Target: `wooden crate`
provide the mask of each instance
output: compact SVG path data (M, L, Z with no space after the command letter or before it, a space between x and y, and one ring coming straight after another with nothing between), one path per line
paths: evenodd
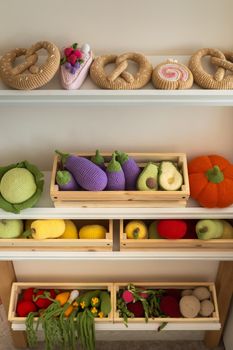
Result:
M171 239L127 239L125 231L125 226L128 222L134 220L120 220L120 250L146 250L150 251L162 249L178 249L182 248L189 249L210 249L233 250L233 239L214 239L210 240L190 239L175 239L177 240ZM153 220L142 220L148 226Z
M55 207L133 207L185 207L190 194L188 174L187 163L187 159L185 153L129 153L129 156L133 157L139 165L141 167L143 167L150 161L156 162L165 160L169 160L177 163L183 174L183 184L180 191L100 191L96 192L90 191L60 191L55 181L56 173L59 168L59 156L55 155L52 172L51 180L50 193L51 197L54 202ZM102 153L108 163L111 157L111 153ZM84 156L89 158L94 154L86 153L79 156Z
M79 230L82 226L92 224L98 224L102 225L107 228L106 238L104 239L59 239L61 238L53 239L46 239L42 240L28 239L19 238L13 239L0 239L0 250L11 250L13 246L15 250L22 250L22 248L26 250L32 251L43 250L53 250L86 251L112 251L113 245L113 220L73 220Z
M114 299L113 290L113 283L53 283L29 282L25 283L21 282L17 282L12 284L8 316L8 320L13 323L20 324L25 324L26 318L24 317L18 317L16 313L16 309L17 303L19 296L23 290L31 287L41 289L48 289L71 290L75 289L82 290L88 290L97 289L106 290L110 292L111 303L112 305L112 309L108 316L104 318L95 318L96 322L113 322L113 297ZM35 322L38 320L35 318Z
M149 319L148 322L153 323L187 323L185 322L194 323L211 323L209 322L219 323L219 314L217 300L216 291L214 283L208 282L147 282L143 283L131 282L136 286L140 287L141 286L146 288L155 289L193 289L197 287L203 286L208 288L211 294L211 299L214 304L214 311L211 317L206 317L186 318L182 317L178 318L174 318L168 317ZM114 322L116 323L123 322L123 318L119 317L119 313L117 310L117 294L119 290L127 286L129 283L114 283ZM130 323L140 323L145 322L145 318L129 318L128 321Z

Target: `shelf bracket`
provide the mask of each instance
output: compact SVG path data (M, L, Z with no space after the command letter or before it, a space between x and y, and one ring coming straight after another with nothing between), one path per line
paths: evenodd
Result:
M6 313L8 313L11 290L12 283L16 281L16 277L14 269L13 262L11 261L0 261L0 296ZM10 327L13 343L16 348L25 349L27 348L27 344L25 332L21 331L17 331L17 332L11 330L11 327L9 323L9 329Z

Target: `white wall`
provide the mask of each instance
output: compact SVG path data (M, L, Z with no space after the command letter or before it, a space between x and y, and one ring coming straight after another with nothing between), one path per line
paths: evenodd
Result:
M87 41L94 47L97 52L108 52L126 50L139 50L150 54L158 52L183 52L192 51L204 46L215 46L221 48L230 49L232 45L233 28L232 24L233 2L229 0L151 0L57 0L42 0L38 1L32 0L0 0L0 22L1 34L0 53L13 47L28 45L35 41L49 39L61 46L71 41Z
M51 40L60 47L73 42L89 42L96 53L108 53L135 50L150 54L190 53L199 48L208 46L226 49L232 49L233 28L232 23L233 1L229 0L144 0L81 0L42 0L38 1L26 0L0 0L0 54L14 47L27 46L39 40ZM59 106L20 106L0 107L0 165L26 159L35 163L43 169L51 169L52 153L55 148L67 150L92 150L98 147L104 150L113 150L117 148L135 151L185 151L191 156L203 153L219 152L233 161L232 117L230 108L171 108L136 107L97 107L86 108ZM139 275L138 279L151 279L152 275L164 278L177 278L186 279L193 275L200 278L214 279L217 268L216 262L200 263L184 262L150 263L143 265L137 262L137 269L133 266L122 264L114 265L114 277L125 280L124 271L137 271ZM42 271L47 272L44 279L49 280L49 273L56 271L54 277L64 279L65 272L73 269L73 263L33 262L16 262L15 267L19 278L25 280L43 278ZM79 276L87 280L92 278L91 263L81 263L85 271ZM110 269L102 264L96 273L96 278L104 279L104 270L107 274ZM147 271L153 266L153 273Z

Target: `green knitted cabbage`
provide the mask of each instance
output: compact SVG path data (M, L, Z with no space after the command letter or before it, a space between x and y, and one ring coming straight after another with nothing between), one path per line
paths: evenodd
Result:
M25 161L19 163L10 165L5 167L0 167L0 206L3 210L15 213L19 213L23 209L29 208L34 206L39 199L42 193L44 184L43 175L38 169L37 167Z

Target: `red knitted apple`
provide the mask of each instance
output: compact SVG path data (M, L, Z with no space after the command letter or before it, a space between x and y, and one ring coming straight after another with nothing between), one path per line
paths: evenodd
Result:
M22 295L22 299L26 301L33 301L34 292L34 288L28 288L24 290L23 289Z
M169 317L177 318L181 317L181 315L179 307L179 303L177 299L173 296L169 296L169 295L167 296L162 296L161 300L160 301L160 309L162 313Z
M55 291L52 289L50 290L39 290L36 294L33 300L37 306L37 307L41 309L45 309L53 302L47 298L45 298L45 292L50 293L50 298L55 299L56 295ZM40 297L41 296L43 297Z
M17 305L16 311L18 316L21 317L25 317L31 312L36 312L37 310L37 308L35 304L31 301L20 300Z
M134 303L132 302L127 304L127 309L134 314L135 317L144 317L145 314L143 306L141 302L142 301L137 301Z
M157 225L157 229L158 233L162 238L171 239L179 239L183 238L186 233L187 229L187 225L185 221L183 220L160 220Z

